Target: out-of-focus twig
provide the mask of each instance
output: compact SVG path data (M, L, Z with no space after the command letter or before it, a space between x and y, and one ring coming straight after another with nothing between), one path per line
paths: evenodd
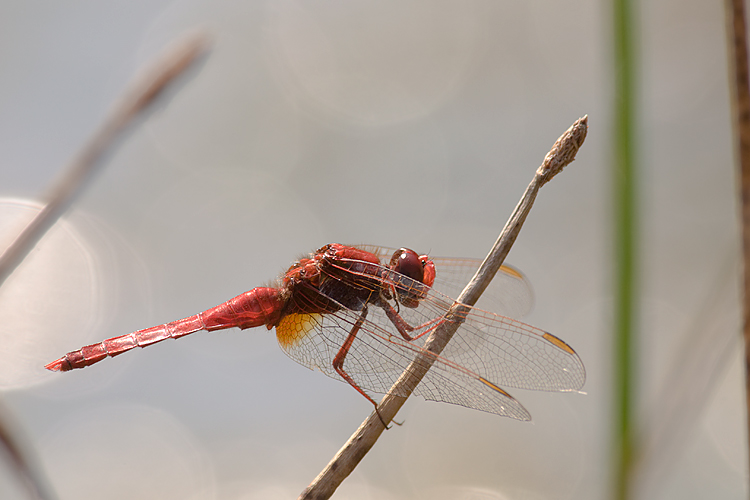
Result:
M430 336L424 346L429 353L419 354L379 404L377 412L373 412L361 425L318 476L300 495L299 499L328 499L374 445L384 429L384 424L390 422L409 396L395 396L391 394L410 394L430 368L434 361L460 326L460 320L453 319L442 323ZM575 122L556 142L544 160L487 257L445 317L461 318L466 307L474 305L499 269L515 241L541 187L549 181L567 165L573 161L578 150L585 140L587 129L587 116Z
M24 452L18 444L20 440L18 437L18 424L11 424L9 416L4 407L0 406L0 441L3 445L6 457L14 469L15 475L18 481L26 491L30 500L53 500L55 497L46 485L44 478L40 476L38 467L29 458L28 452ZM16 430L16 432L11 432L11 430Z
M99 167L105 154L113 148L119 139L138 115L146 111L160 93L180 75L186 71L207 48L208 44L206 35L193 35L179 41L167 50L139 75L133 81L121 99L114 107L103 123L81 150L63 170L63 174L48 192L44 200L45 206L0 257L0 287L46 232L58 219L70 205Z
M110 152L135 118L146 111L158 95L190 67L207 51L208 39L204 34L190 36L178 41L158 57L154 62L135 78L99 128L76 156L63 170L63 174L48 192L44 200L45 206L0 257L0 287L39 241L82 191L87 182L102 164L106 153ZM53 496L42 486L39 476L24 455L17 441L0 414L0 447L4 448L31 499L49 500Z
M743 293L745 358L746 370L746 403L748 407L748 439L750 440L750 244L750 74L748 66L747 27L744 0L727 0L726 9L730 74L730 94L732 98L732 108L734 127L736 159L740 172L740 196L743 252Z

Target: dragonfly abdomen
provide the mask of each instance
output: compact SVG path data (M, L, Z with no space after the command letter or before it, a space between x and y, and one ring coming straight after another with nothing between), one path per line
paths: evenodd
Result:
M212 331L234 327L244 329L264 325L271 330L280 320L284 302L277 288L259 287L244 293L218 306L198 314L179 320L108 339L96 344L89 345L69 353L46 366L47 369L54 371L67 371L92 365L108 357L113 357L137 347L145 347L170 338L178 338L202 330Z

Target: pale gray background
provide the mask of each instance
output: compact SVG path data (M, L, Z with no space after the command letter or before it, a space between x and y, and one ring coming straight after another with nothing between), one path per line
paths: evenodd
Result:
M405 425L387 431L335 498L597 499L608 492L611 388L611 51L609 3L592 1L348 1L31 2L5 0L0 3L0 216L4 242L31 212L20 204L37 199L96 126L135 70L184 32L202 27L212 33L215 49L203 65L123 142L77 204L0 292L0 380L4 405L62 499L113 498L208 499L295 498L373 408L351 388L293 363L277 347L273 332L262 329L201 334L135 352L73 374L45 374L42 365L81 345L193 314L274 278L300 255L332 241L409 247L436 255L483 257L552 142L577 118L588 113L591 131L577 161L543 191L509 258L535 284L536 308L526 320L563 338L577 349L587 368L586 395L511 391L534 415L531 424L414 398L398 415ZM645 458L641 498L746 498L747 467L735 273L737 242L722 3L673 1L645 2L641 9L641 126L642 303L638 411L649 442L662 436L667 444ZM0 462L0 498L24 498L5 461ZM664 394L689 393L670 407Z

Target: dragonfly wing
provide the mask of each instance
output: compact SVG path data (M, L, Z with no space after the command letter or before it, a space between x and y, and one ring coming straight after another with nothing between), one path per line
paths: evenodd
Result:
M533 289L529 281L521 271L510 265L503 265L497 273L475 306L506 316L514 318L520 318L526 315L533 309L534 297ZM447 297L457 298L475 274L481 263L480 259L463 259L441 258L432 258L437 270L434 289Z
M389 320L379 308L372 308L346 355L343 368L359 387L365 391L383 394L387 393L414 359L424 350L420 343L406 341L393 330ZM479 376L438 356L426 353L426 362L433 361L432 367L416 388L411 388L414 393L429 400L455 404L521 420L529 420L530 416L527 410L507 392ZM290 315L276 328L280 345L289 356L302 365L319 370L331 378L344 381L334 369L332 362L359 317L359 312L343 309L335 313L322 315ZM403 394L395 394L406 396L409 391L405 388ZM289 335L295 329L302 333Z
M361 313L343 308L336 313L324 314L295 314L285 317L277 328L277 336L280 345L287 355L299 363L312 369L318 370L332 378L344 381L333 367L333 359L342 348ZM378 335L371 335L372 328L365 322L348 351L344 361L343 368L363 390L381 393L386 393L408 363L405 359L407 354L398 354L402 347L392 343L387 332L383 332Z
M521 318L530 312L534 303L534 295L532 286L523 273L511 265L503 265L483 294L476 306L482 309L513 318ZM474 275L482 262L482 259L462 258L430 257L436 268L436 276L433 289L448 297L457 298ZM372 253L380 258L381 262L388 262L396 249L371 245L360 245L356 247Z
M463 316L464 321L441 354L446 359L468 369L497 384L515 388L548 391L578 391L585 383L585 369L577 353L563 341L550 333L519 321L475 308L468 308ZM418 308L411 310L402 310L402 316L414 325L443 315L452 304L451 299L431 290Z
M585 380L585 369L577 353L562 340L547 332L516 320L476 309L471 309L465 322L456 333L443 354L448 359L472 368L481 366L481 370L489 379L508 387L545 391L578 391L583 387Z
M377 287L385 291L395 288L402 289L401 295L421 295L416 308L401 307L391 299L391 306L412 329L407 332L414 340L404 340L382 308L374 303L370 304L367 318L349 347L342 368L361 390L386 393L414 359L420 359L433 365L413 392L430 400L447 402L523 420L530 419L529 412L499 385L529 389L555 391L580 390L586 377L582 363L573 349L553 335L510 318L468 307L458 330L440 356L427 352L423 346L430 333L446 320L444 316L455 300L402 275L396 275L383 266L367 263L349 275L345 273L351 263L341 258L341 264L330 278L353 290L364 287L375 293L374 280L383 280ZM338 311L324 314L292 314L283 319L277 328L279 342L288 355L303 365L320 370L331 378L342 379L333 367L332 361L347 342L349 335L362 313L339 305Z
M447 362L446 358L439 356L413 393L421 396L428 400L449 403L526 421L531 420L531 415L520 403L507 392L488 380L478 376L459 365Z

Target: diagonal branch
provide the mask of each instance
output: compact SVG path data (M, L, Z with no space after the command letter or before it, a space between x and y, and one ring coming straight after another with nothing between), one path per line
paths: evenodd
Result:
M373 412L361 425L318 476L300 495L299 499L328 499L374 445L384 429L383 422L390 422L409 396L395 396L391 394L410 394L430 368L436 358L460 326L460 318L465 316L466 307L475 304L498 270L516 239L541 187L549 181L575 159L575 155L585 139L587 131L587 115L578 120L557 140L539 168L489 254L485 259L446 317L455 319L443 322L431 335L424 346L426 351L416 357L380 403L377 413Z
M0 287L28 254L83 190L88 181L102 164L107 153L111 152L118 141L138 117L148 110L159 95L198 60L206 51L208 43L205 35L193 35L180 40L162 54L132 82L119 102L113 108L104 122L63 171L61 178L52 186L45 198L46 205L5 251L0 257ZM0 455L5 454L13 465L30 498L47 500L55 497L43 482L41 473L28 459L27 453L18 442L18 429L15 434L10 431L6 416L0 415Z
M51 188L45 198L46 205L0 257L0 287L44 235L54 224L82 191L88 181L101 165L102 161L138 116L145 112L160 94L192 65L206 51L207 45L206 37L202 35L193 35L177 42L157 59L133 81L121 99L114 107L104 122L64 170L62 176Z

